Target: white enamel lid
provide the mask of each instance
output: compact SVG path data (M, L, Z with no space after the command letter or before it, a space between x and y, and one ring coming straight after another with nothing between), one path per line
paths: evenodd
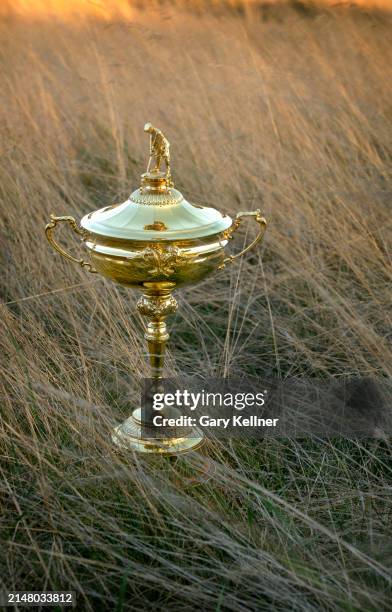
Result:
M232 219L227 215L221 213L216 209L202 206L188 202L179 191L174 188L170 170L170 164L169 143L160 130L147 123L144 128L146 132L150 134L150 158L147 170L142 176L141 187L132 193L128 200L120 204L108 206L86 215L81 220L81 226L88 231L105 237L118 239L159 241L185 239L194 239L220 233L232 225ZM160 166L163 161L166 165L166 173L160 171ZM155 167L150 172L150 164L155 161Z
M153 194L149 197L137 190L124 203L103 208L84 216L81 222L82 227L90 232L111 238L134 240L151 240L156 241L199 238L219 233L231 226L233 219L213 208L192 204L185 200L181 193L174 188L170 188L169 193Z

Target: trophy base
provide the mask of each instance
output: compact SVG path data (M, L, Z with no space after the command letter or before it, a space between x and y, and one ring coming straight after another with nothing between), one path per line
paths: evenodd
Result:
M159 438L152 436L150 437L142 435L142 424L140 418L140 409L137 409L129 418L115 428L112 435L112 440L115 445L122 449L129 450L133 450L141 453L158 454L175 455L195 450L199 448L204 442L204 437L201 431L195 427L188 428L180 437L167 437ZM143 434L146 428L143 427Z

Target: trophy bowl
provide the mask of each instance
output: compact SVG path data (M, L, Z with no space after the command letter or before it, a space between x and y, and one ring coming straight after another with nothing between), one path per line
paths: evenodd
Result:
M240 257L259 243L265 232L266 222L260 211L238 212L235 219L212 208L188 202L175 187L171 176L169 142L160 130L147 123L143 129L150 135L150 156L146 172L141 177L141 184L124 203L111 205L87 214L80 220L80 227L72 216L52 216L45 230L48 241L62 256L93 273L97 273L119 284L141 290L142 294L137 303L138 311L148 319L145 337L148 343L151 377L158 387L163 375L165 346L169 338L165 321L168 316L176 311L177 303L171 292L184 285L196 283ZM199 429L194 427L171 432L167 430L162 438L157 438L148 417L138 407L126 421L114 429L112 440L118 447L149 453L176 454L200 447L204 437ZM236 255L226 255L225 250L235 231L246 217L253 217L259 227L258 234L248 246ZM88 255L88 260L73 257L55 240L54 232L59 223L66 223L78 234ZM174 407L165 407L160 413L169 418L178 415ZM160 170L163 162L166 170Z

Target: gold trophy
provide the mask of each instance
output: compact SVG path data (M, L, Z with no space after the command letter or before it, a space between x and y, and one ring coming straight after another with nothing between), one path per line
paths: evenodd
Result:
M222 269L256 246L265 234L266 221L259 211L237 213L235 220L215 209L188 202L174 186L171 176L169 142L160 130L147 122L143 130L150 135L150 156L146 172L141 175L141 185L124 203L111 205L85 215L79 225L72 216L52 216L45 230L48 241L63 257L85 268L91 273L98 273L122 285L139 289L143 293L137 303L138 311L148 319L146 335L152 378L158 385L163 376L165 346L169 338L165 321L168 316L176 311L178 304L172 294L174 290L184 285L196 283L211 273ZM137 408L127 420L114 429L112 439L117 446L146 453L176 454L197 448L203 442L203 434L196 428L189 428L179 436L166 433L161 439L148 434L148 423L142 415L141 408ZM252 217L259 226L258 235L246 248L236 255L225 256L225 247L245 217ZM64 250L54 239L54 230L59 223L66 223L79 235L89 257L89 261L75 258ZM164 407L163 413L170 418L176 411Z

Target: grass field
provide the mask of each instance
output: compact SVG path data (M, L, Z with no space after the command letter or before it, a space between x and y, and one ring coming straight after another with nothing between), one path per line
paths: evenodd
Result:
M110 443L110 426L126 418L135 406L147 368L142 322L135 308L137 295L71 266L49 248L43 230L51 212L79 217L97 207L124 200L137 185L146 162L145 121L152 121L167 133L171 146L175 184L191 200L209 204L229 213L260 207L270 223L262 249L235 266L177 294L181 309L170 320L171 335L166 374L202 372L205 376L243 374L322 378L363 375L385 378L391 375L391 181L392 60L391 16L367 11L305 9L297 3L293 7L189 12L169 7L137 11L130 19L28 19L9 14L0 22L1 236L2 275L1 284L0 580L2 589L77 590L79 610L296 610L390 611L392 591L392 449L388 437L362 441L336 440L225 441L183 458L144 458L116 453ZM65 231L61 238L76 256L78 245ZM236 239L236 249L253 235L251 226Z

